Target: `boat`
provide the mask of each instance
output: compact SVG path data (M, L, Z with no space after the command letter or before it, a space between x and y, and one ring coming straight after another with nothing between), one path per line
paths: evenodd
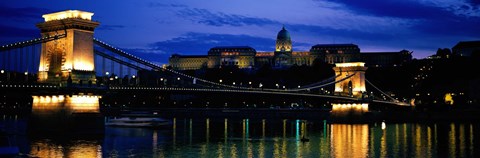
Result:
M300 140L302 142L309 142L309 138L302 137Z
M105 124L107 126L126 127L150 127L150 128L166 126L166 125L170 125L172 123L170 121L162 118L156 117L115 117L111 118L107 118Z

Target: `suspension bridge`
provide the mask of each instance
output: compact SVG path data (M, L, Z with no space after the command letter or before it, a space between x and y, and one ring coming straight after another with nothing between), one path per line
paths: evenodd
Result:
M21 90L33 95L33 104L47 104L53 101L61 101L65 99L74 99L82 103L82 97L76 98L72 96L72 91L78 95L90 94L98 98L109 93L123 93L134 94L139 92L154 93L172 93L212 95L220 94L245 94L283 96L302 98L330 99L339 103L331 103L334 109L360 109L365 108L365 104L372 103L378 103L388 106L410 106L409 104L392 97L374 85L365 78L366 68L362 62L348 63L337 63L334 68L335 76L311 84L294 87L273 88L260 85L256 87L241 85L231 85L204 79L174 70L165 65L160 65L127 52L106 42L94 37L94 30L100 23L91 20L93 13L73 10L44 15L45 21L36 25L41 31L41 37L20 42L0 46L0 87L1 91L16 90ZM140 78L139 71L148 71L158 73L161 77L154 79L163 83L155 86L148 86L139 84ZM369 91L365 90L368 83L375 89ZM334 87L333 91L326 91L327 87Z

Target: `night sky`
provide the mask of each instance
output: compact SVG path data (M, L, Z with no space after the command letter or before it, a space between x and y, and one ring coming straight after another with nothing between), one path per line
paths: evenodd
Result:
M292 38L294 51L308 51L314 44L353 43L359 45L362 52L375 51L399 51L403 49L413 51L414 58L423 58L434 54L438 48L452 48L458 41L480 40L480 0L319 0L246 0L236 1L214 0L203 1L195 0L169 0L147 1L125 0L80 0L76 1L54 0L43 1L37 0L2 0L0 4L0 45L27 40L40 37L40 33L35 24L43 21L42 15L48 13L67 10L81 10L95 13L92 19L101 23L95 32L95 37L144 58L160 63L168 63L168 57L174 53L189 55L206 55L209 48L216 46L248 45L254 47L258 51L273 51L277 34L283 24L290 33Z

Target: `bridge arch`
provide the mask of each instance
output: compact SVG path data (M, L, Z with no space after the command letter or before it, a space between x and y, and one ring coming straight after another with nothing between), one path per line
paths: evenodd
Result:
M366 93L365 80L365 72L368 68L363 65L366 63L362 62L351 62L347 63L336 63L334 68L336 76L341 76L335 79L339 80L346 77L352 75L352 76L348 78L338 82L335 84L335 94L339 95L348 96L359 98L361 98L364 93L365 91Z

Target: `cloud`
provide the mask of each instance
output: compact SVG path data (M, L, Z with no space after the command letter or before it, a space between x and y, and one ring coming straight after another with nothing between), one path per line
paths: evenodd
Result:
M451 12L456 15L460 16L471 17L480 17L480 5L478 1L472 0L420 0L419 2L424 5L428 6L432 6L441 8L444 10Z
M169 4L154 2L150 2L149 4L148 2L148 7L154 8L159 7L164 8L168 8L172 7L175 8L182 8L187 7L186 5L176 4Z
M241 15L233 14L227 14L220 12L211 12L205 9L193 8L186 8L177 12L177 15L190 20L196 22L203 24L214 26L223 26L227 25L234 26L257 25L260 26L272 24L279 24L279 22L271 20L266 18L250 17Z
M440 16L451 16L447 11L442 11L440 8L432 6L427 6L418 4L418 2L405 0L404 1L386 0L364 0L360 1L356 0L332 0L332 2L336 2L341 4L346 8L343 8L349 10L352 12L367 15L385 17L393 17L410 19L427 18L436 18Z
M287 29L287 30L291 31L298 32L305 34L309 34L318 35L324 37L335 37L341 39L346 39L344 38L359 40L390 40L395 38L395 35L390 32L366 32L358 30L338 29L321 26L296 24L298 25L286 25Z
M98 25L100 26L96 29L99 30L109 30L109 31L125 28L125 26L123 25Z
M272 14L279 14L279 16L268 18L256 16L243 15L231 13L219 12L211 11L206 9L185 7L179 9L175 9L174 11L178 17L200 24L203 24L207 26L224 27L229 26L235 27L254 26L258 26L262 27L270 25L274 25L279 26L283 24L296 25L309 25L340 30L356 30L362 32L382 32L403 31L404 28L407 28L419 22L418 20L407 19L396 17L390 17L371 15L357 14L348 10L343 9L343 4L325 1L318 1L318 11L306 11L304 16L300 17L282 17L282 15L290 15L283 12L274 11Z
M246 35L217 34L197 33L193 32L189 32L182 36L178 37L168 40L164 41L156 42L150 45L153 49L164 51L171 54L176 53L194 55L206 55L209 49L216 46L250 46L254 48L258 51L270 51L274 50L275 43L274 39L267 38L257 37Z

